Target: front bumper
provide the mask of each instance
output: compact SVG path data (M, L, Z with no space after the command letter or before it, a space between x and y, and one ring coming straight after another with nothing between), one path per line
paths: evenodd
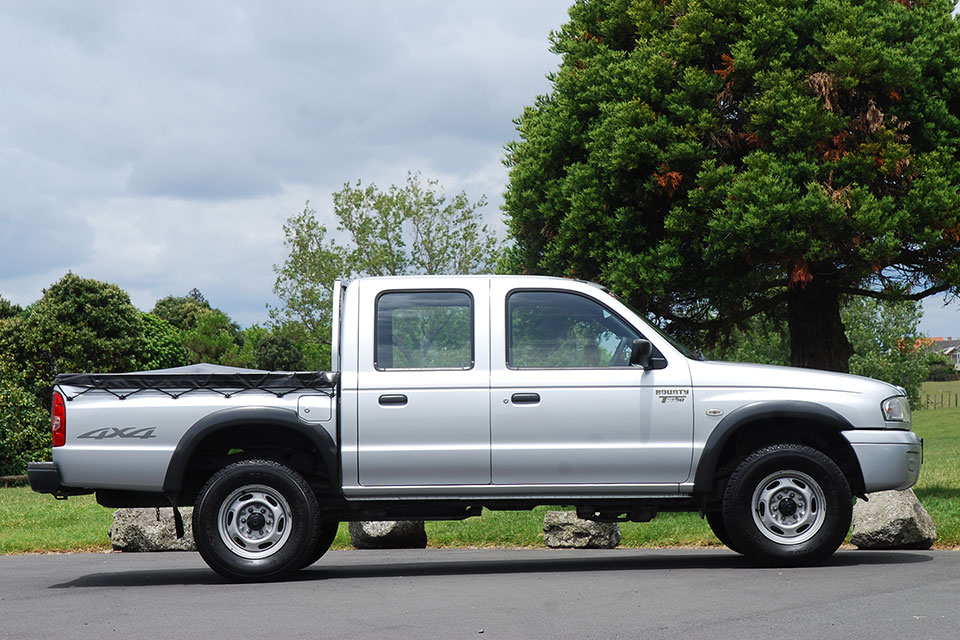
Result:
M66 487L61 484L58 466L53 462L29 462L27 472L28 480L32 490L36 492L53 494L58 497L65 497L75 495L91 494L95 490L75 487Z
M911 431L885 430L855 430L841 432L851 445L858 459L863 476L866 493L888 490L904 490L913 486L918 480L923 454L923 440Z

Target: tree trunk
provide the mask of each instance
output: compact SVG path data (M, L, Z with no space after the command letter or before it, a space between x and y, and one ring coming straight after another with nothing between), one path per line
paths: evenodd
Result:
M844 327L840 314L840 302L838 293L826 287L818 286L815 279L805 287L795 286L790 292L788 300L788 319L790 335L791 359L792 366L849 373L849 358L853 353L853 349L846 336Z

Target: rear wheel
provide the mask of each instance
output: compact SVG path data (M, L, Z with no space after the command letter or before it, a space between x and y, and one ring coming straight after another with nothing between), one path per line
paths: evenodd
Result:
M723 513L719 510L713 510L705 512L706 519L714 534L719 540L724 545L735 552L739 552L735 545L730 537L723 519Z
M777 444L755 451L740 463L731 476L724 495L722 515L727 532L736 549L745 555L768 563L782 565L798 565L816 563L834 553L843 541L849 529L852 516L852 493L844 475L833 460L818 450L803 445Z
M223 576L237 581L262 581L280 578L302 567L309 554L313 552L319 524L319 509L313 492L299 473L277 462L266 460L245 460L227 466L211 477L198 494L193 517L193 530L198 551L210 567Z

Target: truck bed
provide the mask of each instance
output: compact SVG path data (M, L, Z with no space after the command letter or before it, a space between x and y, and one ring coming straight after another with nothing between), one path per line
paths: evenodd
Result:
M188 443L191 433L213 419L223 419L237 425L256 420L266 412L281 413L308 429L327 432L329 439L336 441L335 404L338 375L334 372L271 372L204 364L187 367L134 373L88 374L62 374L55 380L55 389L67 402L66 445L54 448L53 459L57 466L60 485L73 488L115 489L163 493L165 480L175 453Z

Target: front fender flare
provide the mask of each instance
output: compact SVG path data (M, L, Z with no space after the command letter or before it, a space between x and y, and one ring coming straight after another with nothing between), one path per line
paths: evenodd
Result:
M742 429L760 421L775 420L803 420L815 422L837 432L855 429L853 425L845 418L832 409L812 402L798 401L775 401L753 403L739 408L724 417L713 430L707 440L697 466L694 483L694 494L707 495L712 491L714 478L721 454L731 437Z

